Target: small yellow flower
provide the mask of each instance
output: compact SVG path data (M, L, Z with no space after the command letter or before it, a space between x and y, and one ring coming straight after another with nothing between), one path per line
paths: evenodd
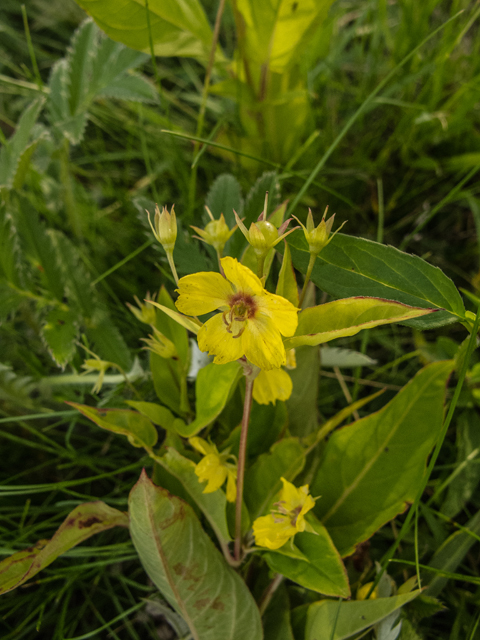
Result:
M209 313L217 309L222 312L207 320L198 333L198 345L201 350L215 356L214 362L219 365L245 357L253 364L264 370L278 368L286 363L286 354L281 335L288 337L294 335L298 323L297 310L289 301L282 297L264 290L261 280L247 268L231 257L226 257L221 260L221 265L226 277L214 272L203 272L186 276L179 281L179 297L175 304L181 313L193 316Z
M255 379L253 389L253 397L256 402L260 404L267 404L271 403L275 404L277 400L286 401L290 397L293 388L293 384L291 379L287 372L282 369L276 369L268 371L261 371Z
M216 446L199 437L191 437L188 441L194 448L205 456L196 466L195 472L199 479L199 482L208 482L207 486L204 488L203 493L211 493L217 491L227 479L226 497L229 502L235 502L236 498L236 480L237 472L236 465L227 462L229 457L234 457L229 454L229 450L219 453Z
M82 368L86 370L80 375L85 375L94 372L99 372L99 376L92 389L92 393L99 393L102 389L105 373L108 369L115 366L113 363L106 361L101 360L101 359L94 355L94 359L86 359L82 365Z
M308 485L297 488L282 477L283 488L280 493L279 501L275 503L276 510L268 515L256 519L253 524L253 528L256 544L273 550L281 547L298 532L304 531L307 525L304 515L314 507L315 501L309 494L309 489Z
M176 357L178 356L176 348L173 342L165 336L154 326L152 326L154 334L142 339L147 345L145 349L149 350L163 358L167 359Z
M309 246L309 252L314 255L318 255L322 250L325 247L330 243L333 238L341 229L344 226L345 222L337 229L333 235L330 235L334 220L335 214L326 221L326 215L328 210L328 206L324 213L321 221L317 227L315 226L310 208L308 214L306 226L305 226L294 216L297 221L299 222L303 229L305 237Z
M357 590L357 600L365 600L373 584L373 582L369 582L362 586ZM378 587L376 587L371 594L369 598L370 600L377 599L378 597Z
M201 229L192 225L191 226L198 234L198 236L194 236L212 246L221 256L225 245L237 228L237 224L230 230L225 221L223 214L221 214L219 219L215 220L209 208L205 207L211 220L206 226L204 230Z

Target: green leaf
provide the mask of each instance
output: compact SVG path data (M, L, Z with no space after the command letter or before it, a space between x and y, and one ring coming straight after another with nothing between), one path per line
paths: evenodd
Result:
M179 433L184 437L189 437L197 434L200 430L214 421L222 411L242 374L242 368L237 361L226 364L219 365L212 363L201 369L198 374L196 380L196 417L194 421L189 424L179 428Z
M456 438L457 454L456 464L458 469L463 466L462 470L454 477L449 486L447 495L440 511L453 519L463 509L470 500L480 481L480 465L478 461L480 457L480 418L476 410L468 409L459 415L456 426L457 432Z
M60 265L61 260L51 235L40 220L37 212L26 198L19 197L18 202L17 219L16 219L18 231L24 245L26 254L30 257L41 276L42 284L59 301L63 301L65 290L65 281L64 274Z
M289 245L284 240L285 244L284 255L277 283L276 294L282 296L291 302L295 307L299 307L299 297L297 284L295 274L292 263Z
M172 359L166 359L161 357L154 353L150 353L150 365L155 391L160 401L171 409L177 413L183 413L181 406L181 393L178 362Z
M55 362L63 368L74 356L76 349L76 340L78 332L78 328L76 315L70 310L61 308L56 308L49 311L42 329L42 336L48 347L51 355Z
M6 320L9 315L16 312L20 304L24 299L24 297L7 283L7 282L0 280L0 323Z
M98 30L95 24L92 20L87 18L76 30L71 40L67 60L68 77L67 79L69 106L69 113L73 115L86 110L89 100L89 87L93 64L97 51L97 38Z
M328 596L350 598L350 591L347 574L340 556L324 526L313 518L307 519L316 533L306 532L297 533L294 538L295 544L300 552L296 557L291 552L291 544L286 542L284 554L281 547L278 551L270 551L263 555L270 568L304 587Z
M261 640L262 632L259 611L248 589L240 577L225 561L202 528L192 509L186 503L153 484L144 471L132 490L129 499L130 529L133 542L142 563L149 576L168 602L186 621L195 640Z
M134 411L115 409L98 409L72 402L66 402L79 411L85 416L94 422L100 427L114 433L126 436L131 444L136 447L143 447L150 449L156 444L158 437L157 431L152 423L144 416Z
M245 478L244 498L250 513L252 520L266 512L274 497L281 488L281 476L291 482L302 470L305 463L305 456L304 449L297 438L284 438L272 446L269 453L261 455L253 465L246 471Z
M48 230L48 235L51 240L53 248L52 261L54 255L61 271L60 275L66 291L68 299L68 303L74 310L78 311L82 318L88 318L93 312L96 307L94 296L94 291L90 285L91 279L82 262L77 248L63 233L57 230ZM55 276L56 272L53 272L51 276Z
M212 41L212 31L199 0L149 0L151 32L155 55L160 56L181 56L196 57L207 61ZM149 53L150 49L147 16L144 0L125 0L120 7L115 0L77 0L78 4L90 15L104 32L115 41L119 41L131 48Z
M136 401L126 401L127 404L156 424L160 426L167 431L172 430L176 431L177 427L181 424L184 422L173 414L172 414L170 410L165 407L152 402Z
M42 108L44 103L44 99L38 99L31 103L22 114L16 127L15 133L11 137L0 149L0 194L3 189L20 188L25 173L26 165L30 159L32 153L39 141L45 134L44 130L39 130L34 136L34 126Z
M426 460L442 428L446 382L453 368L453 361L442 361L430 365L421 370L383 409L335 432L328 441L321 466L311 486L310 494L322 496L316 503L315 512L325 525L343 557L352 553L356 545L369 537L381 526L406 509L409 503L413 502L425 471Z
M264 635L264 640L295 640L291 627L290 614L291 608L287 589L285 584L281 584L275 592L269 605L263 617Z
M227 225L231 228L235 225L235 218L233 212L234 209L241 218L243 207L243 201L241 191L241 187L236 178L230 174L221 174L216 178L207 195L206 204L209 208L216 219L223 213Z
M416 590L407 594L386 598L381 598L374 600L339 602L324 600L311 604L308 610L305 640L317 640L321 638L327 638L333 640L344 640L374 625L418 596L422 590Z
M426 595L435 597L439 595L448 582L448 577L443 576L441 572L454 573L464 560L471 548L477 541L480 534L480 511L476 511L478 512L463 525L465 530L459 531L455 531L435 552L428 564L430 568L438 570L438 573L426 572L422 572L422 585L428 584Z
M7 211L6 206L0 204L0 274L3 274L7 281L14 285L19 286L21 281L20 274L23 266L20 252L18 235L11 216Z
M446 310L406 323L421 329L448 324L465 316L465 310L461 297L453 283L441 270L418 257L404 253L393 247L380 244L372 241L341 234L337 234L317 259L312 274L312 281L323 290L336 297L345 298L352 296L370 296L388 299L419 307L432 307ZM294 266L305 274L309 258L308 248L303 233L299 231L292 234L287 238L291 248Z
M154 86L145 78L138 74L131 73L123 75L119 78L115 79L94 96L98 98L103 97L119 99L143 103L158 102L158 94Z
M124 513L112 508L100 501L80 505L71 512L56 532L51 540L42 540L33 546L18 552L0 562L0 594L13 590L34 576L40 571L48 566L58 557L95 534L102 532L116 526L129 527L128 516Z
M323 346L320 351L321 361L321 366L326 367L355 368L353 367L373 366L378 362L363 353L352 350L334 347Z
M125 372L130 370L132 363L130 352L124 339L119 330L100 305L100 303L97 303L97 309L94 317L90 319L85 330L86 336L95 344L95 350L102 359L118 364Z
M218 490L212 493L202 493L206 485L200 482L198 477L195 473L195 463L187 458L182 457L175 449L168 447L166 454L156 461L178 479L187 492L201 510L220 541L227 542L231 540L227 525L226 512L226 507L227 503L225 494L222 490Z
M162 286L157 298L158 303L163 307L161 313L157 312L155 325L157 329L173 342L176 348L180 359L184 366L188 366L189 360L189 347L188 334L183 325L178 323L177 314L182 315L177 313L175 305L166 288ZM200 329L190 318L182 317L189 321L186 328L195 333Z
M70 71L68 59L61 59L55 63L52 69L49 80L49 87L50 91L47 104L50 123L52 128L60 138L64 137L74 145L79 143L83 137L87 122L87 113L86 108L76 113L72 113L70 109L70 96L69 77Z
M388 300L375 298L361 297L352 297L331 302L302 310L298 316L298 326L294 337L286 339L284 343L286 349L293 348L303 345L315 346L338 338L355 335L361 330L396 322L400 322L432 313L433 309L416 308Z
M283 73L289 65L298 61L299 54L308 46L309 38L317 27L326 17L333 0L321 0L314 2L307 0L300 0L294 3L288 3L281 0L274 0L266 3L253 0L235 0L237 27L238 37L242 39L240 50L247 59L252 68L258 71L264 68L277 73Z
M303 438L317 429L318 421L318 408L317 404L319 379L318 375L312 375L312 371L318 372L320 365L319 348L301 347L296 350L296 368L288 372L292 380L293 386L292 394L286 403L289 417L289 429L292 434Z

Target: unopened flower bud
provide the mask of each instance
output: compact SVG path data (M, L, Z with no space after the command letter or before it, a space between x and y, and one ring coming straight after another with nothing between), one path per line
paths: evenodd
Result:
M252 247L257 255L264 256L285 237L295 229L284 233L289 221L285 222L279 230L270 222L264 219L263 212L256 223L251 223L249 231L245 226L235 211L234 212L237 223L244 236Z
M176 357L178 355L174 343L153 326L154 334L145 339L141 339L148 345L145 349L149 350L163 358L167 359Z
M176 218L173 205L170 214L166 207L162 207L161 213L157 204L156 206L154 224L152 225L149 212L147 211L149 222L155 237L167 253L172 253L175 245L177 234L177 229Z
M223 214L221 214L219 219L215 220L211 212L207 206L206 209L211 221L206 225L204 230L201 229L192 225L192 228L197 232L198 236L194 236L210 245L214 247L217 252L222 255L225 244L233 234L237 227L236 225L230 230L225 221Z
M309 246L309 252L316 256L328 245L336 234L344 226L345 221L333 235L330 235L334 220L335 214L326 221L326 215L328 210L327 206L321 221L317 227L315 226L310 208L305 226L296 218L303 229L306 240Z
M134 298L138 306L138 308L128 303L126 303L131 312L132 312L139 321L149 325L154 325L156 318L156 311L154 307L150 304L143 304L135 295ZM151 298L148 292L146 298L147 303Z

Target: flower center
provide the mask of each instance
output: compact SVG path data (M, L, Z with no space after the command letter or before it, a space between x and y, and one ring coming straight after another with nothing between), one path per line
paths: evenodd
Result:
M234 338L240 337L245 330L248 319L254 317L257 307L256 303L253 297L248 294L240 292L237 292L230 297L228 302L230 307L231 308L223 313L223 320L226 326L228 333L231 333Z

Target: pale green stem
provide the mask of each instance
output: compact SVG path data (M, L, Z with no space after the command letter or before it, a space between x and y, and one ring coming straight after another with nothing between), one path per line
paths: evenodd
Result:
M170 268L176 284L178 287L178 281L179 281L174 261L173 256L173 252L171 251L167 251L166 253Z
M246 376L246 382L243 417L242 418L238 460L237 479L236 511L235 530L235 538L234 557L236 561L240 561L241 557L242 521L242 514L243 492L246 455L248 431L249 422L252 403L252 397L254 380Z
M308 284L310 280L311 274L312 273L316 258L317 258L317 254L311 253L303 287L299 301L299 307L301 308L304 300Z
M257 254L257 275L261 280L264 276L264 271L266 254L260 254L262 255Z

